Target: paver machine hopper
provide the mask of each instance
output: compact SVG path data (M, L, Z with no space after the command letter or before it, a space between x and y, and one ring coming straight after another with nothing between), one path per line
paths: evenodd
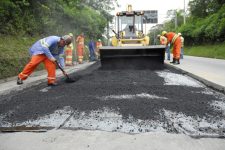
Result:
M101 64L102 68L111 69L116 68L120 68L124 69L128 68L139 68L141 69L162 67L164 63L165 50L165 46L159 45L155 45L149 46L149 37L144 34L143 29L143 23L144 11L133 11L131 5L128 5L127 9L128 10L116 13L117 31L112 31L116 34L111 39L111 46L104 46L100 48L100 56Z

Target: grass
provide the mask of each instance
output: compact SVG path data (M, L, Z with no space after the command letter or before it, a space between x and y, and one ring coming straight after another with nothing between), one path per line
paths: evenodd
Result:
M34 36L33 38L29 37L19 36L18 37L12 36L14 37L8 36L0 36L0 79L1 79L17 75L18 73L22 71L23 68L28 61L29 59L29 55L28 50L31 45L37 40L37 36L36 39Z
M191 46L184 47L184 51L185 55L195 56L211 58L221 59L225 59L225 42L221 43L219 43L212 45L207 45L193 46L189 47Z
M0 79L2 79L18 75L22 70L24 67L28 62L30 58L29 53L29 49L32 45L34 43L41 38L44 38L42 37L36 36L36 37L16 36L18 37L12 36L1 36L0 34ZM84 61L88 59L88 49L85 49L86 53L85 51ZM40 65L36 70L40 70L44 68L44 65Z

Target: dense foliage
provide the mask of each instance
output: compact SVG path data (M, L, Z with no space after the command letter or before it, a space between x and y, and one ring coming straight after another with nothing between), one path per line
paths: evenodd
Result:
M189 2L189 12L190 12L186 19L186 24L183 24L183 10L175 10L177 14L177 28L175 28L174 21L175 17L173 17L171 21L166 22L163 26L158 26L157 31L154 31L157 29L155 28L151 30L157 33L157 34L161 32L163 30L177 32L181 32L183 35L185 39L185 44L188 45L196 45L207 43L211 43L211 44L225 41L225 0L194 0Z
M0 0L0 71L0 79L8 77L17 75L23 68L29 59L29 55L28 50L31 45L37 40L43 37L51 35L62 35L72 33L76 36L82 32L84 32L86 45L90 38L97 40L104 37L102 35L104 34L108 23L112 21L112 17L109 12L114 9L114 5L118 4L116 0ZM86 52L85 54L85 58L88 58ZM42 67L38 68L42 70Z
M53 34L60 35L71 32L76 34L83 32L87 37L98 38L103 34L108 22L112 21L112 17L109 12L113 9L114 4L115 0L114 1L108 0L72 0L32 0L0 0L0 16L1 20L0 25L0 34L7 35L31 35L29 36L38 35L46 35Z

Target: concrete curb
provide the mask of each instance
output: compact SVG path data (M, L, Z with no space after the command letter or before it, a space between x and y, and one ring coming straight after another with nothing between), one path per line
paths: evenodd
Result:
M32 74L22 85L18 85L16 84L17 76L13 77L12 77L5 79L0 80L0 95L5 95L11 92L12 91L19 91L32 86L34 85L38 85L39 84L47 81L47 71L45 70L40 70L42 71L37 71ZM73 66L65 67L65 71L69 74L79 71L83 70L95 63L96 62L85 62L85 63L78 65ZM61 71L62 70L57 69L56 72L56 77L59 78L63 77L64 76Z
M16 81L18 76L12 76L14 77L3 78L5 79L0 79L0 84L7 82L14 81ZM35 77L41 75L46 74L46 71L44 70L41 70L33 72L31 76L29 77Z
M223 93L225 94L225 86L219 85L210 81L209 81L206 79L192 73L180 68L175 65L168 63L163 63L167 66L173 68L183 73L184 74L185 74L201 82L207 86L213 89Z

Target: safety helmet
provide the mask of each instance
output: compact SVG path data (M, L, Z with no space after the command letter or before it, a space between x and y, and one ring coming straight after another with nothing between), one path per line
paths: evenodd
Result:
M101 39L98 39L98 41L101 41Z
M162 31L162 36L164 36L167 32L166 31Z
M159 34L157 35L158 39L161 35Z
M179 33L177 34L180 36L183 34Z
M73 37L73 34L71 33L69 33L69 36Z
M60 38L63 40L64 40L66 45L69 45L72 41L72 37L69 35L65 35Z

